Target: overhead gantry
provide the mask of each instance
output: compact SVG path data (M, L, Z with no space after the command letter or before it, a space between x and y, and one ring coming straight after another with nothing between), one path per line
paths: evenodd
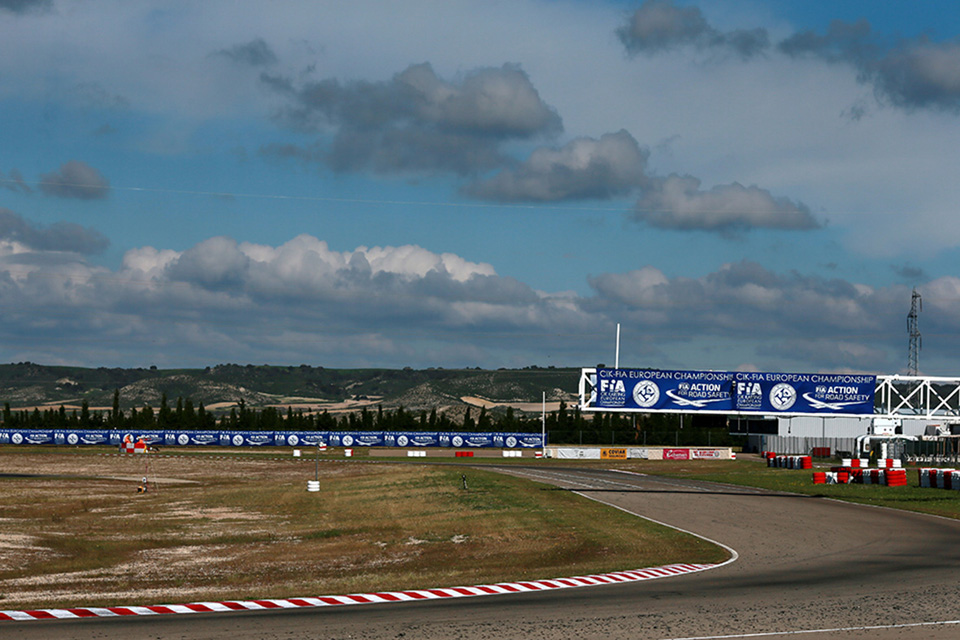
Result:
M667 371L647 369L612 369L582 368L579 384L579 409L586 412L600 411L656 413L696 413L753 416L841 416L866 418L960 419L960 377L836 374L801 374L706 371ZM755 387L763 402L743 402L744 398L753 398L748 387Z

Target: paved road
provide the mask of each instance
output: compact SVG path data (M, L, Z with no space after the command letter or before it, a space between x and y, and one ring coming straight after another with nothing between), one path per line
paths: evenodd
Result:
M740 559L721 568L688 576L637 583L451 601L235 614L211 614L132 619L5 623L0 628L4 639L123 637L127 638L292 639L296 638L369 639L485 639L548 638L555 640L710 638L762 633L769 638L796 638L798 631L824 629L801 638L948 639L960 638L960 602L960 522L815 498L771 494L757 490L604 471L512 467L503 470L576 491L624 509L701 534L735 549Z

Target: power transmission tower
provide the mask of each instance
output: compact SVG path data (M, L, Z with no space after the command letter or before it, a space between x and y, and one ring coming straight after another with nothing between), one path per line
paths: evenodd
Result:
M918 316L920 311L922 311L922 301L921 294L914 288L912 294L911 305L911 309L907 317L907 327L909 338L908 369L908 375L913 376L919 376L919 352L922 346L922 340L918 325Z

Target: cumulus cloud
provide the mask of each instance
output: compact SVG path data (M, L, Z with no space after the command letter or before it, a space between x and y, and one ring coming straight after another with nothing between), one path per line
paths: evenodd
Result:
M559 328L587 328L587 316L568 301L541 294L513 278L498 276L490 264L472 262L452 253L434 253L413 245L394 247L359 247L353 251L337 252L313 236L301 235L278 247L237 241L224 237L211 238L182 252L145 247L127 252L121 269L110 278L110 291L97 295L105 311L147 307L154 311L141 321L157 324L160 336L190 325L208 342L197 351L209 352L213 343L232 344L231 349L248 352L261 348L275 355L285 351L273 343L291 335L313 335L310 341L327 344L310 352L334 353L346 362L391 362L396 366L450 364L425 361L428 343L447 352L445 358L470 345L460 345L462 333L496 336L489 347L496 350L532 334L552 340ZM375 346L375 351L350 352L354 339ZM469 348L478 355L486 350L475 346Z
M0 242L19 246L21 251L33 250L59 252L73 252L86 255L102 253L109 246L109 240L102 234L96 230L71 223L59 222L47 227L34 226L11 210L0 207Z
M960 111L960 39L943 43L918 42L898 47L871 66L877 89L895 105L910 108L932 107L943 110L956 112Z
M928 279L927 275L923 269L912 265L892 265L891 268L898 277L907 282L914 282Z
M960 40L955 39L942 42L933 42L925 37L901 40L890 45L884 37L874 33L868 21L861 20L854 22L833 21L824 34L808 30L795 33L778 44L778 50L792 57L806 56L819 58L829 63L848 64L857 70L860 81L872 84L880 100L905 109L930 108L955 112L960 111Z
M313 236L301 235L277 247L214 237L181 252L144 246L127 252L119 269L111 273L75 257L68 261L40 252L27 260L0 240L0 301L6 310L16 309L13 330L24 336L37 335L39 322L61 340L76 338L79 350L86 338L136 354L158 348L182 366L184 361L263 361L263 357L340 363L346 367L367 361L378 366L449 366L469 354L469 364L498 365L513 362L509 348L560 343L558 336L573 331L589 332L589 317L567 298L539 293L514 278L499 276L490 264L472 262L452 253L435 253L418 246L362 247L340 253ZM93 357L101 363L112 358L109 352ZM41 304L55 311L40 314Z
M762 28L749 28L723 32L711 25L697 6L678 6L671 0L646 0L615 33L630 54L654 55L686 47L707 51L732 51L745 60L775 50L789 57L813 57L831 64L846 64L856 70L858 80L872 85L880 101L905 109L929 108L960 113L960 38L936 42L925 37L898 40L876 34L866 19L853 22L834 20L822 34L812 30L799 31L784 38L773 47L767 31ZM857 106L850 113L855 117L863 114L863 106Z
M55 197L86 200L103 199L109 195L110 187L109 181L95 168L83 162L74 160L61 165L58 171L42 175L39 185L40 191L46 195Z
M24 14L32 12L44 12L52 9L52 0L0 0L0 11L5 11L16 14Z
M261 75L263 83L288 101L277 117L284 124L303 131L318 133L333 131L333 141L325 161L339 171L373 171L383 173L401 173L439 171L465 174L492 169L508 161L499 149L502 142L555 134L563 128L555 110L542 100L527 75L516 65L478 69L453 82L440 79L427 63L412 66L385 82L323 80L296 87L292 80L279 76Z
M249 42L218 51L216 55L222 56L238 64L255 67L264 66L270 66L278 63L278 58L270 46L261 38L257 38Z
M504 169L490 178L475 181L462 189L463 193L477 198L502 202L549 202L590 199L606 199L628 195L638 189L641 193L631 218L653 227L682 230L697 230L729 234L756 229L805 230L821 227L807 206L784 197L778 197L757 186L746 187L738 183L717 186L707 191L701 189L701 181L691 175L658 177L647 171L648 154L627 131L602 135L599 140L585 137L577 138L560 148L542 147L533 151L526 161L514 168Z
M856 62L861 64L880 56L880 50L871 40L872 36L870 24L865 19L850 23L836 20L831 22L826 32L822 35L810 30L800 31L786 38L778 44L778 50L790 56L815 55L829 62Z
M653 227L683 230L696 230L732 232L761 228L800 230L813 229L821 226L804 204L781 197L775 197L767 190L754 186L746 187L738 183L716 186L708 191L700 190L701 181L695 177L672 175L666 178L654 178L636 204L634 217Z
M630 53L654 54L685 46L693 46L700 49L726 49L736 53L745 59L758 55L769 47L769 38L765 29L760 28L722 32L711 26L697 6L679 7L670 0L647 0L630 17L627 24L617 29L617 35Z
M590 198L605 199L625 194L646 183L646 165L649 155L627 131L605 134L598 140L586 137L576 138L561 148L540 148L534 151L527 160L515 169L505 169L490 179L476 182L463 190L470 195L483 199L502 201L553 201Z
M669 277L652 266L626 273L601 274L588 280L596 295L586 306L594 312L621 319L632 330L667 345L703 339L709 346L742 340L768 363L777 363L780 367L841 370L858 369L892 374L900 369L896 355L903 340L903 321L910 302L910 288L901 285L877 288L841 280L802 275L797 273L779 274L747 260L726 265L699 278ZM834 346L806 352L788 346L806 343ZM949 298L953 307L960 306L960 297L954 291Z
M622 273L604 273L589 278L592 295L542 293L516 279L498 275L493 266L412 245L369 247L337 252L315 237L304 234L278 246L239 242L227 237L210 238L182 252L146 246L126 252L121 267L112 271L89 263L79 254L48 248L34 239L30 248L22 237L42 232L4 214L0 228L0 306L4 311L4 328L26 345L15 356L43 361L61 352L65 340L81 361L134 364L166 358L178 366L199 366L222 361L321 362L329 366L509 366L529 360L548 348L558 362L591 364L608 348L607 337L615 322L623 323L626 336L642 336L630 353L644 355L643 366L733 368L748 362L769 370L866 370L889 374L900 369L905 317L911 299L909 286L874 287L838 279L772 271L750 260L732 263L699 277L673 277L650 265ZM960 278L946 277L924 284L923 330L946 363L960 354Z

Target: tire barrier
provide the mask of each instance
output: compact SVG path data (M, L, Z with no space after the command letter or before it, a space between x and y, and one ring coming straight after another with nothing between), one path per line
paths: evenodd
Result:
M813 484L848 484L850 481L850 475L846 472L830 471L832 472L813 472Z
M856 468L865 468L869 466L869 459L865 458L856 458L852 459L848 458L842 458L841 461L841 466L845 467Z
M767 457L767 466L770 467L794 469L812 469L812 456L778 456L774 455Z
M892 486L907 486L907 478L906 469L898 468L878 469L855 468L840 466L832 467L830 472L813 472L813 484L858 484Z
M918 478L920 487L925 488L936 488L952 490L960 490L960 471L953 469L931 468L920 468L918 471Z

